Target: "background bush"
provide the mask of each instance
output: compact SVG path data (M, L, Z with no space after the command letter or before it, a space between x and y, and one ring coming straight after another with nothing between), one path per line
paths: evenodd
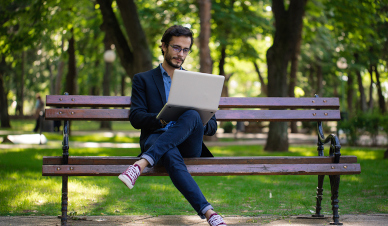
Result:
M370 112L364 113L360 112L353 117L347 120L341 121L338 124L338 129L342 129L346 135L347 140L349 145L357 145L361 135L368 135L371 137L372 145L375 146L377 145L377 136L379 133L383 133L388 137L388 115L382 115L377 112Z

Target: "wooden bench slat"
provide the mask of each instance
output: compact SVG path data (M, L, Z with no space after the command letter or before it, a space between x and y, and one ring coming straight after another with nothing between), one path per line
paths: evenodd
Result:
M205 157L197 158L184 158L185 164L188 165L195 165L228 164L234 165L239 164L308 164L317 164L334 163L334 157L327 156L301 157L271 157L273 156L258 157L214 157L209 158ZM68 164L71 165L131 165L140 158L136 157L113 156L68 156ZM44 156L43 159L43 165L61 165L62 161L62 156ZM357 163L357 156L342 156L339 163Z
M45 116L46 120L84 120L105 121L128 121L129 119L130 109L46 109Z
M235 175L335 175L358 174L361 172L360 164L334 163L328 164L240 164L232 165L228 164L214 165L188 165L187 168L191 175L196 176L212 176ZM73 176L117 176L124 171L125 171L128 165L43 165L42 174L44 176L60 176L64 175ZM151 168L147 168L143 171L142 176L169 176L162 165Z
M325 98L303 98L281 97L265 97L261 98L251 97L221 97L219 105L220 108L280 108L284 109L291 108L316 108L335 109L339 109L339 98L335 97ZM46 95L46 106L63 107L74 107L76 106L81 107L129 107L131 104L131 98L128 96L105 96L71 95Z
M340 112L339 110L220 110L216 112L216 117L218 121L337 121L341 119Z
M63 107L61 106L71 107L78 106L78 107L82 106L87 107L129 107L131 104L131 98L128 96L98 96L78 95L46 95L46 106Z
M316 108L335 109L339 109L339 98L335 97L327 98L304 98L282 97L221 97L219 107L222 108L237 108L241 107L248 108L280 108L284 109L293 108Z
M265 110L218 110L216 113L216 117L218 121L322 121L336 121L340 120L340 110ZM125 121L129 119L130 109L46 109L45 118L49 120L89 120L102 121L106 120L113 121Z

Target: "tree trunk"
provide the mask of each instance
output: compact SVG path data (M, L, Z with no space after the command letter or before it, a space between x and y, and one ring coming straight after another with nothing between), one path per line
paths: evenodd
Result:
M333 96L338 97L339 97L338 86L338 77L334 74L330 77L332 77L333 87Z
M76 95L77 93L77 83L76 76L77 78L76 69L75 49L75 42L74 38L73 29L71 30L72 36L69 40L69 43L68 50L67 50L69 58L68 59L68 73L66 79L65 93L66 92L67 92L71 95Z
M103 91L103 95L106 96L110 96L110 79L111 75L112 63L108 62L105 62L105 72L103 76L103 85L102 83ZM105 51L110 50L111 50L110 45L111 47L111 44L108 33L105 33L104 41ZM101 121L100 125L100 129L105 129L112 130L112 125L111 121Z
M350 119L353 115L354 117L354 110L355 110L353 105L354 93L354 86L353 88L354 81L354 77L352 73L348 73L347 90L347 98L348 112L348 116Z
M323 78L322 69L321 60L319 59L317 59L317 65L316 63L317 69L317 88L316 95L317 93L319 97L323 97Z
M261 93L265 95L266 96L268 96L267 86L261 73L258 65L254 60L253 62L254 66L261 84Z
M287 11L285 8L284 1L282 0L272 0L272 8L275 19L275 31L274 42L267 52L268 78L268 97L284 97L288 96L287 87L287 68L293 54L297 45L298 37L298 28L301 27L305 10L306 0L291 0ZM265 149L269 151L288 151L288 143L287 122L270 122L269 131Z
M378 100L380 111L383 115L386 113L386 109L385 100L382 91L382 89L380 81L380 75L378 71L377 64L374 67L376 79L376 83L378 95Z
M134 67L133 72L135 73L147 71L152 69L152 55L148 45L145 33L142 28L137 11L137 7L133 0L116 0L118 8L119 8L122 20L123 20L124 27L129 38L133 52L136 53L136 57L134 59Z
M17 103L15 113L16 115L23 116L24 114L24 85L25 79L24 81L25 67L25 51L22 51L21 60L21 72L20 76L16 82L18 85L18 87L16 91L16 99Z
M97 0L98 4L100 5L100 9L103 17L103 24L102 26L105 30L105 32L110 33L119 59L128 76L132 79L134 75L134 58L132 50L131 50L125 37L121 30L120 26L111 6L112 2L111 0ZM135 33L138 31L134 30L132 31ZM136 56L139 57L141 56Z
M289 97L295 97L295 89L297 78L298 64L299 60L300 48L302 40L302 32L303 24L302 22L298 28L298 34L296 46L293 53L292 54L291 61L291 65L289 85L288 89ZM290 125L291 133L298 133L297 124L296 122L291 122Z
M317 76L314 76L315 70L315 64L311 63L309 69L309 79L308 83L310 86L310 91L309 89L310 93L309 96L314 96L314 94L316 94L315 86L316 82L315 84L316 79L314 78Z
M51 62L47 61L47 69L49 72L49 77L50 83L49 94L51 95L55 95L55 76L54 76L52 67Z
M373 86L374 82L373 77L373 67L371 64L369 69L368 69L370 76L371 84L370 82L369 94L369 98L368 107L371 111L373 108Z
M125 83L126 85L125 78L126 78L123 74L121 77L121 96L125 96L126 95L125 92Z
M6 64L5 60L5 56L2 56L0 64L0 118L1 116L0 121L1 123L0 128L11 128L9 115L8 112L7 92L5 89L5 73L7 65Z
M227 46L223 45L221 47L221 55L219 65L219 74L225 77L225 79L221 95L223 97L227 97L229 96L228 87L229 78L225 74L224 68L226 56L226 47Z
M212 74L212 60L210 54L209 42L210 38L211 30L211 26L210 22L211 18L211 0L197 0L199 7L200 26L199 45L200 68L200 72ZM204 136L204 140L209 141L213 141L217 140L217 135L213 136ZM227 88L223 88L223 92L227 91ZM228 95L227 93L222 95Z
M58 68L56 77L55 82L55 86L53 94L57 94L58 95L63 94L62 92L61 94L63 71L65 64L61 57L58 63ZM61 47L62 51L61 54L63 54L64 50L64 38L62 37Z
M200 47L199 45L200 61L200 72L207 73L212 73L212 60L210 55L209 42L211 30L210 22L211 18L211 1L209 0L198 0L199 7L200 25L200 32L199 39Z
M365 113L367 110L367 106L365 92L362 82L362 78L361 73L359 69L356 69L355 71L357 78L358 85L358 89L360 93L360 103L359 101L360 106L360 110ZM355 55L354 53L355 60L356 65L359 61L359 56L357 52Z

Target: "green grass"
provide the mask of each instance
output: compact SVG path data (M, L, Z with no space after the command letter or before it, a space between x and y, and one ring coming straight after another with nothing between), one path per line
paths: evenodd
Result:
M4 129L4 130L12 132L13 131L18 131L31 132L35 127L35 125L36 121L32 119L25 119L21 120L11 120L10 125L11 123L11 128L9 129ZM94 121L77 121L72 123L71 124L71 130L76 131L95 131L99 130L100 126L100 122ZM112 124L112 130L115 131L133 131L135 130L131 125L129 121L113 121Z
M73 135L69 137L70 142L71 141L88 142L103 142L122 143L139 143L139 137L130 137L124 134L113 134L110 136L105 135L107 134L99 133L91 133L87 135L81 135L73 136ZM63 139L63 135L61 134L49 133L44 133L45 137L49 140L53 140L62 141Z
M314 211L317 180L317 176L218 176L216 177L194 177L205 196L218 212L227 215L244 215L255 216L263 214L286 215L309 214ZM189 204L175 188L168 177L139 177L135 189L129 190L115 177L69 177L69 201L68 212L75 212L79 215L141 215L145 214L158 215L174 215L185 214L194 215L195 213ZM16 149L0 150L0 215L59 215L61 207L61 177L41 177L42 157L61 155L61 149ZM388 213L388 160L383 160L384 149L352 148L343 148L341 152L345 155L357 155L363 172L359 175L351 175L341 176L341 180L339 197L340 214L351 214ZM316 155L316 147L310 146L292 146L290 152L284 153L270 153L263 151L263 146L231 146L227 147L212 147L211 151L218 156L265 156L274 155L281 156ZM139 149L85 148L70 149L71 155L132 156L139 154ZM326 176L324 185L323 214L331 215L329 180ZM85 140L85 136L76 139Z

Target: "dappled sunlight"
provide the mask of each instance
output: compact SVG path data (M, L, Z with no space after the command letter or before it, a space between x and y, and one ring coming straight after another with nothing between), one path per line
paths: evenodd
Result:
M69 152L71 156L137 156L140 152L140 148L124 148L126 149L120 148L107 148L99 147L97 148L71 148L70 147ZM60 155L62 154L57 154Z
M265 155L263 151L263 150L262 146L258 145L246 145L242 146L221 146L223 147L217 146L209 147L210 152L216 156L258 156Z
M384 154L377 151L373 151L355 150L350 150L352 151L347 151L347 155L352 155L356 156L360 159L367 160L371 160L382 159L382 155Z
M50 198L52 199L48 193L44 193L34 190L32 191L28 191L24 193L20 193L15 197L14 198L10 204L13 206L17 207L21 207L21 206L25 207L29 205L31 206L38 205L42 205L46 204L49 200ZM57 197L54 198L57 199Z
M278 181L273 177L259 175L255 175L257 176L242 176L244 177L238 176L226 176L226 177L228 180L241 181L240 183L243 184L249 181L250 184L255 183L261 183L270 184L274 184L275 181Z
M377 206L378 210L384 213L385 211L385 213L388 212L388 202L386 198L386 202L385 205L379 205Z
M94 184L87 180L84 180L80 178L69 178L69 186L68 190L69 195L68 200L68 211L76 211L82 214L86 212L93 211L94 206L100 204L109 193L110 187L102 187Z
M168 191L166 192L176 191L176 187L175 189L174 185L170 184L168 185L160 183L159 184L153 183L149 183L148 185L149 189L159 193L161 192L165 192Z
M12 152L23 152L27 150L23 148L8 148L10 149L5 149L1 150L1 154L4 154ZM1 158L0 161L1 163Z
M362 177L359 175L345 175L341 177L341 182L353 182L362 183L363 181Z
M289 152L293 153L297 153L302 156L318 156L318 154L317 147L309 146L293 146L289 148ZM329 155L329 147L325 147L324 153L325 155Z
M45 205L48 203L53 203L58 202L58 194L61 188L60 181L56 179L38 177L37 173L25 173L13 172L5 176L0 186L0 194L6 194L4 198L1 202L1 208L2 212L20 211L24 211L28 210L35 209L39 206Z
M33 157L34 159L38 160L42 160L44 155L45 157L46 155L39 153L40 154L36 153L35 153Z

